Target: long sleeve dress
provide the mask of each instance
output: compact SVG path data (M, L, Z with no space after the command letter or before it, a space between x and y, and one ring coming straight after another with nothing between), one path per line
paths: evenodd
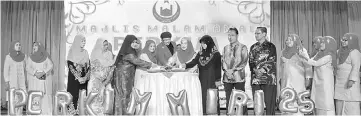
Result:
M95 98L91 104L91 107L96 114L99 115L104 115L104 108L105 90L107 85L109 85L110 84L106 83L107 78L108 80L113 76L114 66L111 66L105 67L101 65L100 64L99 60L96 60L91 62L91 70L90 79L88 83L87 92L88 96L90 92L93 92L98 93L98 96Z
M153 65L149 62L147 62L138 58L138 57L133 54L129 54L124 56L118 61L120 62L116 62L116 68L113 79L112 83L113 87L115 90L115 103L114 107L115 113L114 115L124 115L130 101L130 95L134 86L134 79L135 75L136 67L149 68Z
M342 115L360 115L360 106L361 96L360 77L359 73L360 59L360 53L359 51L355 49L349 53L349 55L344 63L340 64L337 66L337 70L335 86L335 94L334 96L336 100L340 100L344 101L343 104L343 108ZM349 80L355 81L351 88L346 88L347 84Z
M9 89L12 88L18 89L22 89L25 91L27 91L26 87L25 68L25 60L21 61L22 62L17 62L13 60L10 56L11 55L6 55L4 63L4 80L5 82L9 82ZM23 107L18 107L20 108L16 108L15 111L16 114L21 115L23 111ZM15 97L15 101L19 100L19 98L17 97ZM25 59L27 58L25 54Z
M295 89L297 93L302 92L306 90L305 83L305 79L308 78L312 78L312 67L301 59L297 54L293 56L292 55L291 59L287 59L285 58L281 63L281 70L280 68L281 73L280 78L281 76L281 89L288 87Z
M42 111L41 114L44 115L51 115L52 113L52 88L52 77L51 72L53 68L53 64L51 60L48 58L44 61L40 63L37 63L31 60L30 56L27 61L27 67L26 65L28 84L28 90L31 91L39 91L43 92L43 97L41 100L41 106ZM45 72L45 80L41 80L36 77L35 74L37 72ZM39 103L39 101L36 101L41 99L37 99L37 100L34 100L34 104ZM34 107L40 108L36 104Z
M90 61L84 64L78 64L71 62L73 61L68 60L67 62L69 70L68 73L68 79L67 90L73 97L73 101L70 107L70 113L72 114L76 114L77 112L78 107L79 91L83 89L86 90L87 90L87 85L88 81L82 84L77 80L75 79L80 78L89 78L90 74Z
M199 52L196 57L193 60L186 64L186 69L191 68L195 66L196 65L198 65L199 71L199 79L201 83L202 93L202 98L203 114L206 114L206 106L207 90L211 88L213 89L217 89L215 82L221 80L221 56L219 52L213 52L210 56L209 60L204 62L204 61L201 60L201 56L202 57ZM218 112L220 111L218 105Z
M331 55L327 55L316 61L312 59L314 58L308 60L307 63L313 66L314 66L313 82L312 86L311 95L311 99L314 100L315 104L315 108L317 109L317 115L334 115L335 113L334 98L334 76L333 72L332 59Z
M281 79L281 89L288 87L291 88L295 89L296 93L300 93L301 92L306 91L305 83L305 79L308 78L312 78L312 67L301 59L299 55L295 54L297 55L293 55L290 59L284 58L285 59L281 58L282 59L280 65L281 63L280 71L281 71L280 75ZM292 107L298 107L297 101L293 103L295 104L291 104ZM297 112L299 113L295 113L295 115L299 115L303 113Z

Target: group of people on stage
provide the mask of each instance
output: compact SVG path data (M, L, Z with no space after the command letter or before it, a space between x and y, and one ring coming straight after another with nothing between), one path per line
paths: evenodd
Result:
M206 107L207 89L214 88L224 85L226 94L227 106L233 88L245 91L245 68L248 62L251 73L251 85L253 93L257 90L263 90L267 115L274 115L276 103L278 96L277 84L280 83L280 89L288 87L295 89L297 93L302 92L311 87L311 99L315 102L316 114L347 114L360 115L361 90L360 85L360 48L358 42L358 38L355 34L347 33L341 39L341 45L337 51L336 40L329 36L318 36L313 39L313 51L309 57L307 50L302 45L302 39L296 34L289 34L285 42L286 47L282 51L280 59L280 65L277 70L277 59L276 46L267 39L267 27L256 27L255 37L258 42L252 45L248 51L247 46L238 41L239 34L237 28L230 28L228 32L228 39L230 43L224 47L222 55L218 50L211 36L205 34L199 41L201 48L197 54L190 40L185 38L181 39L178 45L171 40L172 34L168 32L164 32L160 35L162 42L157 45L154 40L147 40L145 46L141 51L141 42L133 35L127 35L116 57L113 53L111 45L106 39L98 38L90 56L84 48L86 41L85 35L76 35L67 56L68 78L67 90L73 97L72 103L69 107L69 111L73 114L77 114L79 94L79 90L84 89L89 93L94 92L100 93L91 105L96 114L104 114L103 102L105 89L113 87L115 91L114 110L114 115L123 115L127 109L133 87L137 87L137 74L152 68L167 67L179 67L187 69L194 69L190 72L198 72L202 90L203 113L206 114ZM21 51L21 43L17 41L12 43L8 54L5 59L4 76L8 89L13 87L27 90L37 90L45 93L42 104L42 114L51 114L51 92L48 88L52 85L48 78L51 78L52 63L42 43L34 42L32 54L28 57ZM247 114L247 106L242 110ZM291 106L298 106L296 102ZM22 108L16 109L20 113ZM26 89L26 81L29 89ZM24 79L27 73L27 80ZM224 73L222 78L222 69Z
M47 115L52 115L52 104L48 104L52 102L52 80L50 80L51 76L51 72L53 68L53 64L48 53L46 51L44 45L39 42L34 42L32 46L32 51L30 55L27 55L22 52L22 47L20 41L13 41L10 45L9 50L9 54L6 55L4 63L4 69L5 91L9 91L10 88L21 89L27 91L39 91L43 92L43 96L41 100L38 96L38 99L33 99L34 108L33 106L33 110L42 109L42 114ZM18 115L22 115L23 111L23 107L15 108L15 113ZM15 96L16 101L20 100L19 96Z
M313 39L313 50L310 58L306 49L302 45L302 40L295 34L288 35L285 43L287 47L282 51L280 71L281 88L289 87L295 89L296 93L302 92L311 87L311 98L315 104L315 113L318 115L360 115L361 88L360 87L360 50L358 36L351 33L346 33L341 39L339 48L337 51L337 42L332 36L318 36ZM292 106L298 106L296 102Z

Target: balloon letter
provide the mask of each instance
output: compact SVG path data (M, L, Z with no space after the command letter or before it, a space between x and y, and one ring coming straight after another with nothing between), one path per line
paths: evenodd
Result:
M58 91L55 95L54 109L53 112L54 110L54 115L67 115L67 106L71 103L73 98L69 92L63 91ZM60 113L59 111L59 106L61 109Z
M206 107L206 111L207 115L217 115L218 113L218 107L217 109L218 103L218 89L208 89L207 92L207 98Z
M314 110L315 106L314 101L310 99L307 99L307 97L310 97L310 92L308 91L303 91L305 92L300 92L298 95L298 102L299 106L301 106L299 110L302 113L306 114L310 113Z
M248 97L247 96L242 90L239 90L233 89L230 97L228 109L227 114L230 115L243 115L243 106L247 104ZM240 99L240 100L237 99L241 98ZM236 112L235 110L236 107Z
M187 96L187 92L184 90L183 90L179 92L178 96L176 96L172 93L168 93L166 94L169 105L169 106L171 110L172 115L190 115L188 103ZM182 111L183 110L182 114L179 113L178 108L179 107L181 107Z
M295 90L290 88L284 88L283 90L282 88L281 94L281 98L282 100L280 101L279 108L281 112L292 113L296 113L298 112L298 108L297 107L291 108L290 109L288 105L295 102L296 100L296 96L297 98L296 94L297 94Z
M12 115L16 115L15 108L20 108L18 107L24 106L26 105L27 97L27 95L25 91L21 89L10 88L12 89L10 89L9 100L10 98L9 103L9 114ZM21 97L21 101L20 99ZM22 112L22 109L21 110Z
M255 90L254 99L254 109L255 115L263 115L264 113L264 104L265 106L264 101L264 94L263 90L257 90L256 92Z
M98 93L90 92L89 96L86 96L86 90L80 90L79 103L78 110L79 108L79 115L86 115L85 113L85 109L89 115L96 115L93 110L90 106L95 97L98 96Z
M113 109L114 97L114 90L110 85L109 83L108 85L105 92L105 103L104 114L109 114L113 113Z
M134 115L135 110L136 111L135 115L145 115L149 102L149 101L151 98L152 93L150 92L145 92L144 94L140 94L140 91L138 89L134 88L133 89L131 96L131 101L130 101L127 109L126 114L133 115ZM137 111L136 109L137 106ZM138 106L139 105L141 106Z
M27 114L34 115L40 115L42 111L41 109L42 105L41 107L42 102L43 94L44 96L43 92L39 91L31 91L29 92L28 101L27 110ZM36 107L34 111L33 107L34 106ZM34 102L35 101L35 104L37 105L34 105L33 101ZM37 99L35 100L33 99Z

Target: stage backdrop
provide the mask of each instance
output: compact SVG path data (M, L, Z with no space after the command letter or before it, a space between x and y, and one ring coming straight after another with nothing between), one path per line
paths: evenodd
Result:
M81 34L85 35L87 41L85 47L90 55L97 39L101 37L109 41L113 46L113 52L117 55L126 34L135 34L144 44L147 39L153 39L159 43L160 41L160 34L166 30L172 33L172 40L177 42L182 37L190 37L195 49L199 50L199 45L198 41L200 37L207 34L212 36L215 40L218 48L222 52L225 45L229 44L227 33L228 28L235 27L239 29L239 41L244 44L249 48L255 42L254 33L256 27L261 26L269 27L270 23L270 1L236 0L226 0L222 1L218 0L177 0L179 1L167 0L133 0L129 1L123 0L92 0L88 1L64 0L66 17L65 21L66 27L66 35L67 39L66 48L67 53L74 39L77 34ZM250 75L248 65L246 71L247 75L246 92L252 98L250 83ZM222 107L225 107L225 95L223 90L220 93ZM67 70L66 68L64 81L65 87L67 82ZM267 32L270 34L270 30Z

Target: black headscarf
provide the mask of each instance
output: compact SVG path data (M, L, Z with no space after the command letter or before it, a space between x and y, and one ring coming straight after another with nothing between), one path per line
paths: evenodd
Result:
M201 51L201 55L204 56L208 56L206 57L210 56L210 54L214 51L212 50L216 50L215 48L215 44L211 36L207 35L205 35L198 41L201 43L203 42L204 43L208 46L207 47L206 49L202 49Z
M137 56L137 54L136 50L131 47L132 42L135 40L137 40L137 38L133 35L127 35L125 38L125 39L122 44L121 48L118 53L118 55L116 59L115 64L119 62L119 60L122 60L122 57L129 54L133 54Z

